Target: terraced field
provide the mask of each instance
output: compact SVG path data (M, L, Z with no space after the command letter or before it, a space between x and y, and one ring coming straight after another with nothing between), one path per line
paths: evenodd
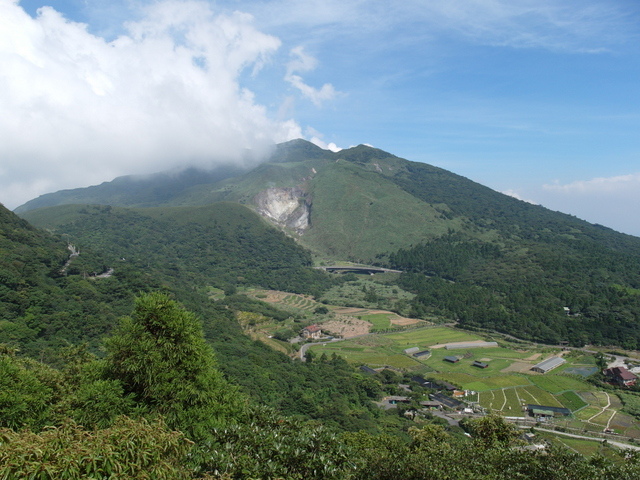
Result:
M567 408L573 412L573 417L560 420L565 427L601 433L604 428L640 438L640 427L634 418L620 412L622 406L617 396L598 391L583 378L595 368L595 357L585 352L567 352L557 348L511 343L499 339L499 347L476 347L473 342L496 340L470 332L444 326L430 326L391 333L367 335L338 342L320 343L310 348L315 354L340 355L353 365L367 365L373 368L389 367L397 370L421 374L427 377L452 383L463 390L475 392L470 398L486 409L506 416L524 416L523 405L530 404ZM329 323L343 319L366 323L363 332L393 328L394 313L371 309L325 305L331 312ZM303 313L313 318L315 309L323 305L306 296L277 292L260 293L280 307ZM552 372L543 375L532 372L531 367L542 359L563 354L567 363ZM403 350L414 347L432 352L428 358L418 358L405 354ZM463 349L446 349L447 344L463 342L470 344ZM473 365L475 360L487 364L485 369ZM454 363L443 360L452 355L459 360Z
M309 298L301 295L293 294L289 294L283 298L282 302L286 305L294 307L301 310L310 312L314 310L320 304Z

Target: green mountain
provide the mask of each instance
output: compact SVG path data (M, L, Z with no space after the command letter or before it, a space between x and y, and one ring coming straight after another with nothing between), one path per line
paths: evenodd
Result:
M98 404L118 408L128 403L126 399L114 400L112 388L101 379L77 395L85 396L43 412L43 403L52 405L77 387L78 362L85 362L91 353L104 355L103 340L113 334L122 317L130 313L136 297L148 292L170 294L198 314L198 323L208 344L219 354L221 371L255 401L302 420L313 418L332 428L377 431L377 408L371 401L379 396L380 386L363 382L351 366L341 359L321 359L312 363L301 363L245 335L235 316L238 311L268 316L282 322L293 315L232 292L240 285L254 285L309 293L319 291L340 282L326 273L310 268L311 254L243 205L225 202L201 207L130 209L97 205L52 207L63 224L64 237L34 227L0 206L0 392L0 427L39 426L56 423L60 407L73 416L86 409L77 420L86 426ZM34 365L26 356L60 368L70 379L60 380L60 372ZM212 285L226 289L225 300L215 301L210 295ZM13 360L13 350L19 351L21 360ZM29 402L41 405L29 413Z
M105 275L101 279L95 276L107 272L104 258L89 248L81 250L79 255L70 240L54 236L44 231L36 229L0 205L0 342L19 348L23 353L49 359L52 350L70 343L86 342L96 349L99 344L101 336L110 331L118 316L130 309L133 294L146 288L158 287L157 283L143 274L126 267L119 270L118 276Z
M165 172L148 175L135 175L119 177L111 181L85 188L69 189L43 195L24 204L14 210L19 214L33 209L66 204L100 204L118 206L154 206L165 203L193 186L203 183L212 183L239 174L243 169L231 166L222 166L212 171L203 171L191 168L180 171Z
M323 355L308 362L298 362L243 334L236 314L264 315L281 322L292 315L233 292L239 287L260 286L315 295L351 282L352 276L331 275L312 268L312 251L326 259L364 259L405 270L403 274L386 276L379 282L392 282L417 294L409 306L414 315L458 321L466 327L488 327L539 340L610 343L635 348L640 340L640 256L639 239L518 201L435 167L410 162L363 145L334 155L302 141L279 146L270 162L238 175L206 181L196 175L173 188L169 177L133 192L107 183L99 190L59 193L56 205L23 211L25 218L49 231L39 230L0 206L0 426L3 430L0 473L8 478L40 475L51 479L122 475L134 478L418 478L637 478L640 467L636 456L606 451L590 460L555 445L536 453L522 447L517 430L493 415L461 423L473 438L462 435L460 427L440 426L435 418L416 425L404 416L404 409L383 412L372 401L406 381L391 371L365 377L339 357ZM107 202L109 195L114 204L71 204L79 199ZM224 290L226 298L213 297L214 286Z
M141 255L127 252L143 237L144 255L177 267L216 263L217 267L194 271L193 278L215 277L214 285L257 283L295 291L321 292L327 281L301 273L286 282L275 281L277 268L258 273L268 262L252 269L242 261L234 268L242 274L230 274L231 265L205 260L196 245L206 243L200 232L208 232L212 219L201 213L208 208L222 212L244 205L244 216L254 211L300 244L314 253L317 262L347 260L380 264L405 271L397 284L417 295L410 305L412 315L423 318L455 319L463 326L495 329L525 338L551 342L615 344L633 348L640 344L640 239L509 197L445 170L425 164L412 162L364 145L334 153L298 139L278 146L268 161L245 173L207 180L206 175L196 184L181 183L172 189L166 177L149 178L145 191L157 191L154 209L114 210L118 215L102 215L100 208L60 206L53 208L31 210L31 202L20 208L22 216L36 225L54 229L112 254L112 258ZM119 189L117 195L111 193L116 186L102 185L103 196L90 189L39 197L39 204L84 202L140 206L140 192ZM158 234L157 239L139 230L148 222L161 222L148 231L180 231L170 239ZM281 259L287 257L286 249L269 247ZM177 259L166 251L173 249L186 253ZM311 259L307 257L298 271L303 272Z
M229 202L220 202L209 205L178 207L132 208L91 205L66 205L35 210L26 214L33 223L104 253L116 274L124 265L152 273L161 282L186 288L199 287L217 287L222 288L253 285L302 293L320 291L330 282L328 276L311 268L312 262L310 253L281 231L275 228L245 205Z

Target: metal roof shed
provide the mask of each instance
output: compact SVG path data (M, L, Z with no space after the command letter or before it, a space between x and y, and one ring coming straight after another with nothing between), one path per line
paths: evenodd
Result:
M552 357L537 364L530 369L540 373L546 373L558 367L566 362L563 358L559 357Z

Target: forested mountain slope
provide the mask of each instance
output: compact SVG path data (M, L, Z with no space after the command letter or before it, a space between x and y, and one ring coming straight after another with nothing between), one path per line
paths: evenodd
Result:
M196 207L176 207L136 209L89 205L84 206L70 205L37 210L27 214L32 222L104 253L117 273L121 266L128 265L154 274L159 281L188 288L210 286L222 288L246 285L254 285L302 293L309 293L322 290L331 280L327 275L310 268L312 261L310 253L247 207L237 203L220 202L214 204Z
M265 226L242 239L256 246L268 243L271 260L254 269L243 257L227 264L198 257L205 232L219 228L206 252L226 250L225 256L234 255L232 244L214 243L224 223L193 212L207 211L207 205L246 206L286 232L323 261L348 260L377 263L406 271L400 285L416 294L412 313L419 318L435 314L467 325L492 328L518 336L549 342L615 344L635 348L640 342L640 239L506 196L441 168L405 160L386 152L362 145L335 153L321 149L301 139L278 146L269 160L251 171L221 179L203 180L196 185L167 188L160 205L200 205L202 210L141 209L107 215L103 207L63 207L25 211L21 214L37 225L55 227L58 233L70 234L112 254L112 258L127 257L140 260L141 254L159 261L166 274L187 267L193 275L216 285L258 283L288 290L319 293L327 283L301 267L293 276L278 275L277 260L290 254ZM310 266L310 256L298 249L292 257L298 267ZM124 196L117 201L132 204L138 200ZM107 195L93 200L109 202L114 198ZM80 197L59 195L68 203Z
M118 316L130 309L133 292L158 285L142 273L123 267L117 276L97 279L91 277L106 270L103 258L90 249L82 250L79 256L72 256L67 241L36 229L0 205L0 342L16 346L24 352L46 358L52 349L63 345L86 341L96 348L100 341L100 337L110 331Z
M87 358L90 353L104 355L103 342L117 327L120 318L131 310L135 296L150 291L166 292L179 299L198 315L207 343L219 353L221 371L253 401L302 420L312 418L336 429L378 431L383 424L372 401L379 396L380 386L363 381L353 368L341 359L321 359L317 362L302 363L247 337L236 320L236 311L259 313L283 319L292 315L232 293L238 285L260 285L305 290L323 288L339 281L325 273L309 268L310 254L243 205L223 203L205 207L133 210L99 206L63 206L64 213L57 217L67 220L64 238L35 228L5 209L0 209L0 248L2 252L0 267L0 385L7 392L0 394L0 426L40 426L39 422L54 421L56 408L53 404L28 416L20 411L29 402L55 402L61 392L53 394L49 384L59 381L59 372L32 365L28 359L3 364L2 356L17 349L23 359L26 355L64 369L78 367L64 364ZM78 394L86 396L88 410L97 395L126 407L128 399L114 399L109 385L99 383ZM215 301L207 295L212 285L223 286L229 295L223 301ZM23 394L16 396L10 393L23 374ZM52 379L32 392L39 374ZM66 244L71 241L79 250L79 256L71 256ZM87 235L74 236L74 227ZM92 253L104 247L104 256ZM95 275L102 272L111 272L108 276ZM62 271L69 257L72 262Z

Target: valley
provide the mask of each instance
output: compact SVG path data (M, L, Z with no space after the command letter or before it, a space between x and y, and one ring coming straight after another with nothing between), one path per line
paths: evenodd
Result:
M640 423L624 410L624 405L615 391L605 390L588 380L590 376L599 372L597 354L607 349L594 347L574 348L538 344L497 333L479 333L457 328L451 324L435 323L401 317L394 312L362 307L348 307L318 302L307 296L258 289L247 291L247 295L304 317L298 319L298 326L312 322L318 325L328 337L303 344L305 354L311 352L314 357L338 355L357 367L364 365L378 371L389 369L407 377L418 376L455 385L464 395L460 399L478 414L497 413L520 425L542 425L549 429L598 438L614 438L629 442L640 441ZM288 341L279 340L273 336L284 324L264 318L262 323L258 323L245 330L254 338L294 356L299 354ZM569 409L572 414L567 417L535 419L523 408L530 404ZM565 362L559 367L545 374L535 373L531 368L546 358L561 357ZM623 357L631 365L640 365L640 353L627 351L627 357L606 355L611 365L619 365ZM313 314L322 305L329 311L325 314ZM452 354L460 360L454 363L444 361ZM285 321L284 325L293 330L297 323ZM417 358L413 355L416 351L429 353ZM473 364L479 362L487 366L481 369Z
M298 462L295 451L336 467L334 478L355 467L355 478L379 478L367 473L386 468L385 455L397 455L403 468L434 468L446 444L452 460L463 456L476 462L470 471L501 471L504 455L519 455L511 464L529 470L538 457L518 453L522 444L504 418L527 429L563 431L584 438L545 436L545 464L581 466L584 478L599 478L601 468L567 452L606 457L605 468L627 468L625 455L587 438L632 442L640 441L640 397L637 386L614 387L600 374L611 358L626 358L629 369L640 363L640 240L508 197L445 170L411 162L363 145L334 154L300 140L279 145L270 159L252 170L199 175L194 170L183 174L118 179L98 186L46 195L18 208L21 217L0 208L0 265L0 359L22 384L0 376L6 391L34 388L40 395L13 395L0 417L5 427L42 429L68 418L100 432L117 427L116 419L130 414L142 421L160 415L209 456L198 467L210 472L224 461L235 479L250 471L260 479L266 458L309 473L307 460ZM175 395L162 366L155 369L152 382L142 389L135 373L157 361L157 347L167 348L169 370L191 379L170 346L175 341L195 341L207 360L201 378L219 394L233 392L232 410L214 420L225 428L211 430L213 420L189 403L188 398L200 398L204 409L217 409L195 384ZM107 353L105 344L130 353L137 363ZM482 429L507 434L488 447ZM315 457L315 438L330 451L322 461ZM176 408L148 397L147 390L175 402ZM345 463L340 449L349 449L359 463ZM190 333L185 337L179 325L188 316ZM69 260L68 244L82 253ZM171 339L164 338L165 322L171 322ZM448 409L465 405L463 415ZM424 407L443 409L415 414ZM282 446L289 453L273 455Z

